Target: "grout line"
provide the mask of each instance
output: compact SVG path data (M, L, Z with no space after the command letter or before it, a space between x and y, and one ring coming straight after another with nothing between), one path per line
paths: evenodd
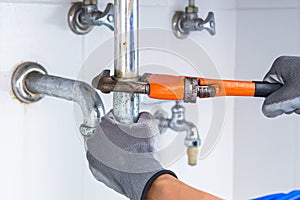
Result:
M83 63L86 58L86 42L85 38L87 37L83 36L81 40L81 63Z
M72 3L73 2L63 2L65 1L60 2L56 2L42 1L31 1L25 2L27 1L22 1L18 0L20 1L0 1L0 4L3 4L1 3L6 4L37 4L52 5L68 5Z
M281 6L275 7L276 6L272 7L264 6L266 7L237 7L236 9L237 11L254 10L259 10L257 11L264 10L298 10L299 8L299 6L285 6L279 7Z

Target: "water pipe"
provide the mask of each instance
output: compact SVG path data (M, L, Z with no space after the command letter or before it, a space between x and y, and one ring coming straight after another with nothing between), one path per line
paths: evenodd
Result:
M80 131L82 135L87 136L93 134L105 113L104 105L99 95L91 86L84 82L63 78L55 76L48 75L47 71L40 65L36 63L30 62L25 62L17 67L14 72L12 76L12 88L13 92L17 99L24 103L31 103L36 102L42 99L45 95L67 100L72 101L78 103L81 109L83 116L83 122L80 127Z

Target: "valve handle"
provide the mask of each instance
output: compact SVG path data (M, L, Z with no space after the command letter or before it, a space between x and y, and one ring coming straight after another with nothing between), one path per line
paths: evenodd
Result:
M112 3L108 3L108 4L104 11L100 15L95 18L94 25L98 25L99 26L103 25L107 26L110 30L114 31L114 15L115 11L114 6Z
M203 28L203 29L207 30L210 34L211 35L215 35L216 33L215 19L214 14L213 12L209 12L207 17L201 25Z

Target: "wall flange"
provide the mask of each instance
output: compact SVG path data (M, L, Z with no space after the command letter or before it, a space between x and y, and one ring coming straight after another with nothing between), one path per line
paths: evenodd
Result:
M45 96L42 94L36 94L31 92L27 89L25 81L26 81L28 75L32 73L39 73L43 75L47 75L48 74L46 70L40 65L36 63L32 62L25 62L18 66L12 75L11 82L12 86L12 90L17 99L24 103L33 103L38 101L40 100Z
M68 15L68 21L70 29L76 34L83 35L89 33L93 28L93 26L87 25L82 24L79 19L80 14L83 12L82 6L83 8L83 3L79 2L75 2L70 9Z

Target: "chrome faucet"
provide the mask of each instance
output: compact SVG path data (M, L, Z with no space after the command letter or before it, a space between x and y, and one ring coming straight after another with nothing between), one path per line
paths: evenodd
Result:
M181 105L179 101L177 101L175 105L175 106L172 107L172 115L170 119L168 119L165 112L161 110L157 111L154 115L158 122L159 127L161 134L165 133L168 128L176 132L181 132L185 131L186 133L185 144L187 147L188 161L189 165L193 165L192 166L197 164L197 159L199 146L201 145L201 140L198 131L197 127L192 123L185 120L185 108Z
M207 30L211 35L215 35L216 33L215 21L213 12L209 12L207 18L204 20L198 17L198 7L195 6L195 1L193 0L189 0L189 5L185 8L185 12L180 11L176 11L172 19L172 28L174 33L177 38L183 39L189 36L190 32L193 31L198 31Z
M93 28L95 26L100 26L104 25L108 27L109 29L113 31L114 29L114 6L112 3L108 3L106 8L103 12L98 10L98 0L85 0L82 2L75 2L70 9L68 15L68 20L69 26L72 31L77 34L82 35L89 33Z

